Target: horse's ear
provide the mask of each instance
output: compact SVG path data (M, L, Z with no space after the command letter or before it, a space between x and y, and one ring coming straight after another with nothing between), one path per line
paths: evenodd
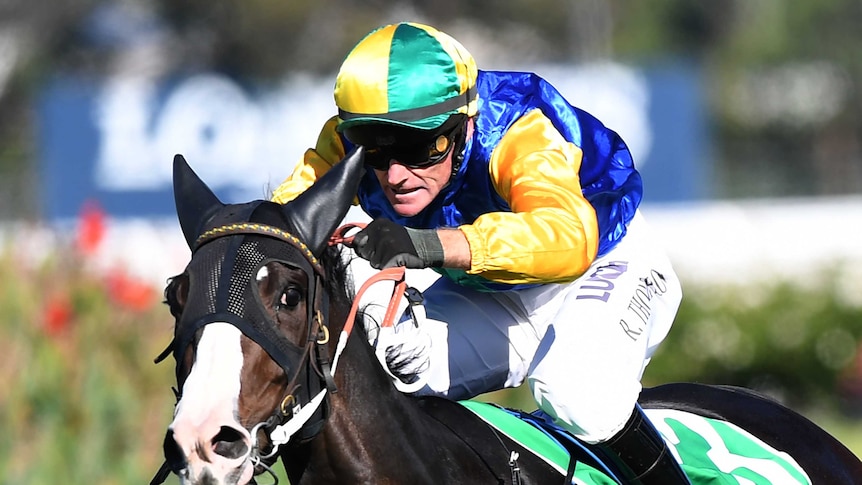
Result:
M173 187L177 214L185 239L192 250L196 240L208 219L224 206L212 191L198 176L191 168L182 155L177 154L174 158L173 167Z
M364 148L356 147L309 188L295 199L284 206L285 215L292 223L298 234L296 234L311 250L316 256L320 256L326 247L331 236L348 211L358 188L364 164Z

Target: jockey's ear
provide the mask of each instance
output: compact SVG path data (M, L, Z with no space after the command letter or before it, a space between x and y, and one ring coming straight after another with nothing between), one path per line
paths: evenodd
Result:
M191 168L182 155L178 154L174 156L173 169L173 184L174 196L177 214L182 231L189 247L194 249L194 243L203 230L205 224L215 213L225 206Z
M364 168L364 148L357 146L303 193L283 206L284 213L296 232L296 236L305 243L316 256L321 256L331 236L343 219L354 200Z

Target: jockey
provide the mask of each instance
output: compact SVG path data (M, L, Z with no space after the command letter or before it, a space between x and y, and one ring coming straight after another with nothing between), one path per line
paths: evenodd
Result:
M374 267L432 268L443 275L424 292L425 319L410 338L422 345L389 345L384 363L404 362L393 353L413 353L412 371L423 383L415 394L462 399L527 382L539 408L572 434L603 449L625 470L626 478L650 485L689 483L659 434L636 404L644 369L669 330L681 300L681 287L671 264L656 243L638 209L642 196L642 182L623 139L591 115L570 105L554 87L534 73L479 71L471 54L453 38L425 24L399 23L375 29L357 44L342 63L333 92L338 111L323 127L315 148L307 151L292 173L273 193L273 201L284 203L297 196L357 145L365 147L365 170L356 198L372 221L354 237L354 251Z

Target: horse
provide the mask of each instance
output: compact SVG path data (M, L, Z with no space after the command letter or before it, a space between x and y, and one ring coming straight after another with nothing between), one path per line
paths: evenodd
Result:
M180 226L192 253L186 270L169 280L164 296L175 322L172 342L157 361L173 353L177 381L175 413L163 440L165 463L151 483L162 483L172 471L187 485L254 483L280 459L291 484L491 483L521 485L573 482L572 464L579 460L595 465L608 480L582 483L616 483L612 469L600 457L567 445L571 465L562 469L463 404L438 397L414 397L397 390L368 341L357 304L364 285L357 294L352 285L343 251L349 240L333 237L352 202L363 168L362 148L352 151L298 198L282 206L264 199L241 204L223 204L179 154L174 158L174 192ZM840 442L806 418L768 398L742 388L681 383L643 389L639 404L647 411L680 411L732 423L795 460L813 484L862 484L862 462ZM403 272L382 270L379 278L394 280L403 291Z

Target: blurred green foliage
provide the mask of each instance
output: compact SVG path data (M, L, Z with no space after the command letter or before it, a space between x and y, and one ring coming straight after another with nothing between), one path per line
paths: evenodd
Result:
M170 419L174 400L170 388L174 383L172 361L154 366L153 360L170 340L173 322L161 300L160 289L153 288L151 305L132 308L115 299L104 277L88 270L86 261L73 250L62 250L36 266L9 250L0 256L0 380L6 388L0 395L0 485L57 483L80 484L140 484L149 480L162 462L161 442ZM862 332L862 309L857 292L842 286L843 279L832 274L805 288L788 281L759 287L689 286L676 325L647 371L645 385L684 380L748 385L772 392L803 412L816 406L818 419L839 431L838 437L852 448L862 449L862 428L834 410L862 402L856 390L860 375L857 352ZM508 406L531 410L535 407L524 387L481 396Z
M862 340L862 300L859 296L859 285L837 267L802 283L782 279L772 284L711 286L703 284L688 286L675 324L649 365L644 379L647 385L676 381L695 381L710 383L743 385L765 392L794 407L842 407L848 412L862 405L862 371L860 347Z
M0 484L97 484L144 483L161 464L161 442L172 411L173 398L170 388L173 378L171 365L154 366L152 360L170 339L172 321L154 292L152 308L143 311L125 308L111 299L102 279L83 270L81 261L74 253L56 255L39 268L31 269L7 253L0 260L0 379L5 389L0 395L0 428L4 431L0 444Z

